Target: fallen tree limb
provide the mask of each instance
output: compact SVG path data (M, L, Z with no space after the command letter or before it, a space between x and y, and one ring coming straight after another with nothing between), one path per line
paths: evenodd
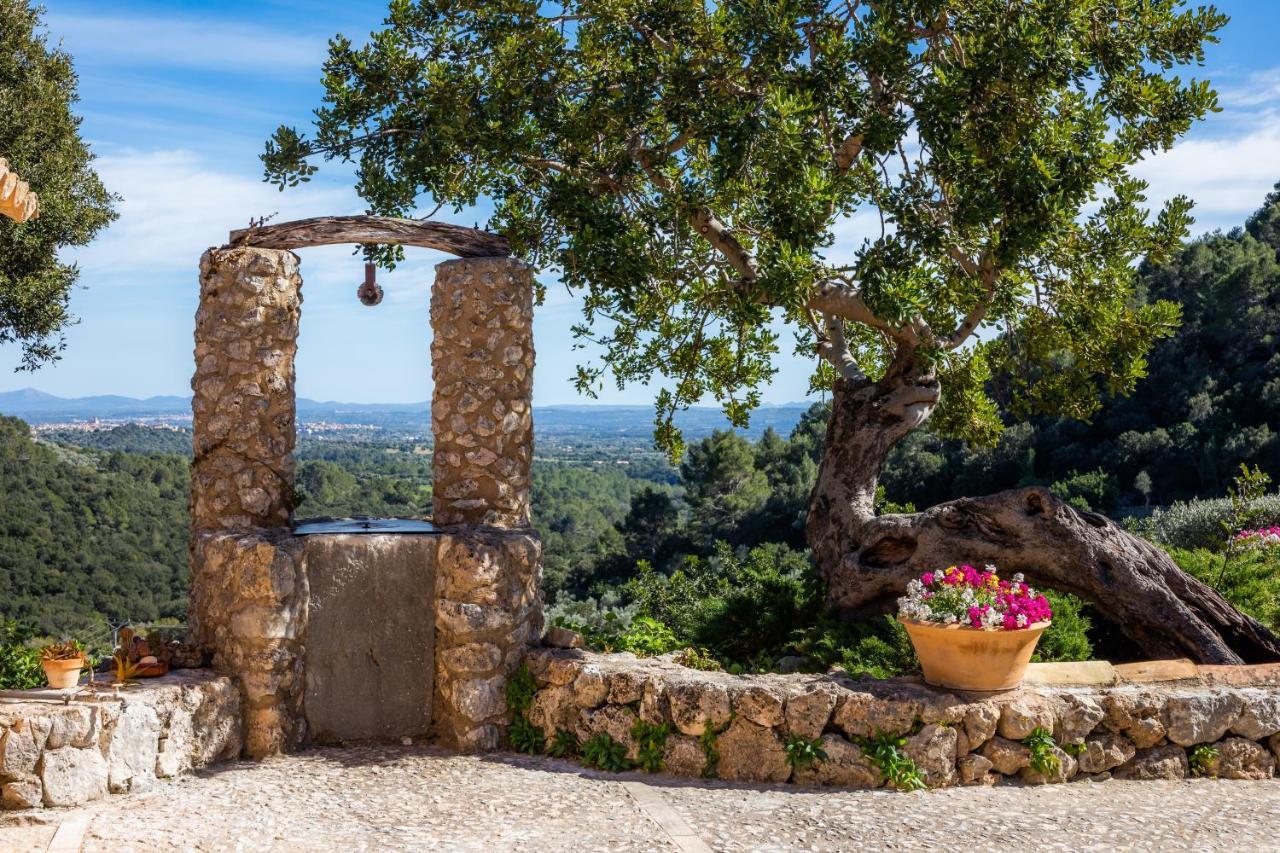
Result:
M1280 660L1280 642L1264 625L1234 608L1212 588L1181 571L1168 554L1099 514L1079 511L1036 486L948 502L918 513L880 516L867 522L858 534L856 546L827 577L830 605L842 612L891 607L893 599L904 592L907 582L926 571L961 562L997 565L1004 576L1022 571L1033 584L1076 594L1130 637L1150 658L1187 657L1206 664L1255 663Z

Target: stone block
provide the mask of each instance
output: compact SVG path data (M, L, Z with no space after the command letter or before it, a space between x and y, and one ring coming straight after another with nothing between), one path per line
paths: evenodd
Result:
M1210 761L1206 769L1207 775L1225 779L1248 780L1259 780L1270 779L1275 775L1276 759L1265 747L1251 740L1239 737L1230 737L1215 745L1219 753Z
M821 737L821 747L828 757L806 768L796 768L793 775L795 783L807 785L873 789L883 785L883 779L878 768L868 760L859 747L837 734L826 734Z
M837 694L835 689L822 684L809 684L800 691L789 695L786 700L784 715L787 731L794 735L808 739L818 738L826 728L837 703Z
M783 743L775 730L754 723L743 718L738 718L716 739L716 748L720 754L716 774L721 778L732 781L761 782L784 782L791 776L791 770Z
M48 750L43 753L38 766L38 772L43 788L42 796L45 806L77 806L104 797L108 791L108 766L99 749L65 746L58 749Z
M1189 766L1186 752L1181 746L1168 745L1138 750L1134 758L1111 772L1115 779L1143 780L1162 779L1183 779L1189 775Z
M1174 743L1185 746L1217 741L1229 730L1239 717L1244 707L1243 699L1237 694L1205 691L1200 693L1173 695L1164 704L1163 719L1168 739Z
M722 684L690 679L669 683L666 695L672 721L682 733L695 737L701 736L709 725L717 730L729 722L731 715L731 705L727 689Z
M957 732L955 728L934 724L930 724L923 727L920 732L908 738L904 750L905 754L913 759L920 774L929 787L936 788L954 786L958 781L956 765L957 757Z

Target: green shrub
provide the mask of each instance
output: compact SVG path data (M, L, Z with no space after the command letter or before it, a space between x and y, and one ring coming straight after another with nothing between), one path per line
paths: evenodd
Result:
M581 747L574 733L565 729L558 729L548 749L550 755L557 758L570 758L579 756Z
M927 787L913 759L901 751L906 744L905 737L881 732L869 738L856 738L866 758L880 771L881 777L893 787L901 791L910 791L921 790Z
M652 724L642 720L638 720L630 732L637 742L637 765L649 773L657 773L662 769L665 752L665 746L671 730L669 724Z
M606 732L600 732L583 743L581 749L581 757L585 765L610 772L621 772L632 768L632 764L627 758L625 745L617 741Z
M788 736L785 748L787 761L794 769L806 769L813 766L817 763L828 759L828 755L822 747L822 738L809 739L793 734Z
M1208 775L1213 764L1219 755L1219 750L1211 744L1203 743L1196 746L1189 751L1188 760L1189 767L1193 775L1198 776Z
M1051 590L1042 590L1049 600L1052 611L1052 623L1039 640L1033 660L1038 661L1073 661L1090 660L1093 656L1093 647L1087 633L1092 626L1091 619L1083 612L1084 602L1072 595Z
M685 644L680 641L669 627L655 619L643 615L634 618L626 629L618 634L613 651L632 652L641 657L657 656L681 649Z
M537 689L535 680L526 665L522 664L508 679L505 688L505 696L508 709L517 714L522 714L528 711Z
M1057 744L1049 731L1042 727L1036 727L1022 742L1030 751L1030 768L1044 777L1049 777L1058 772L1061 766L1061 762L1054 750Z
M516 713L507 730L510 743L514 750L532 755L543 752L545 745L545 737L543 731L537 726L532 723L521 713Z
M1220 499L1178 502L1166 509L1158 509L1139 524L1139 531L1148 538L1168 547L1182 549L1203 549L1220 551L1225 547L1226 539L1222 525L1231 519L1235 510L1229 497ZM1255 514L1250 526L1261 527L1280 524L1280 494L1270 494L1248 502L1248 513Z
M1226 600L1243 612L1257 619L1273 631L1280 631L1280 548L1247 548L1233 558L1224 575L1223 570L1223 555L1204 549L1190 550L1172 549L1168 552L1182 570L1208 584L1214 585ZM1220 575L1223 581L1217 583Z
M12 620L0 618L0 689L29 689L44 686L45 679L38 649L33 646L34 632Z
M1113 477L1100 469L1085 473L1073 472L1066 478L1053 483L1050 488L1052 494L1081 510L1108 513L1114 510L1119 491Z

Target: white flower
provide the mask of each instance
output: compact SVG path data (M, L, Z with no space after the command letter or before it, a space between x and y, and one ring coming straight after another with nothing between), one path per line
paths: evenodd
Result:
M1020 584L1025 582L1025 577L1023 573L1019 572L1014 574L1012 578L1012 582L1016 584Z
M1018 614L1016 617L1016 622L1019 628L1024 628L1027 626L1027 618L1025 614Z

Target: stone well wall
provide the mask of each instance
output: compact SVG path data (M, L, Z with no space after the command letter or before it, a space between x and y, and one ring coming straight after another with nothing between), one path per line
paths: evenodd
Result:
M438 535L412 537L423 580L435 587L422 597L434 600L434 624L434 692L431 711L433 736L440 742L466 750L492 749L499 746L506 710L503 694L507 676L517 667L528 646L541 637L540 542L531 532L482 526L456 526ZM255 758L297 748L309 740L305 705L307 634L310 615L308 553L305 539L282 531L249 533L209 532L198 534L193 544L194 566L201 574L193 578L192 617L197 636L215 650L214 666L239 678L244 692L246 728L245 753ZM367 614L369 619L399 618L400 613ZM367 701L367 697L352 696L351 702Z
M22 809L49 806L77 806L108 794L147 790L158 778L169 778L240 754L243 723L239 690L231 680L200 671L187 671L144 682L116 697L109 691L87 694L67 705L60 700L42 701L34 697L24 701L0 700L0 809Z
M1080 778L1182 778L1190 775L1189 750L1200 744L1214 744L1218 755L1204 769L1206 775L1237 779L1271 779L1280 755L1280 667L1238 667L1227 677L1202 676L1173 682L1127 683L1109 687L1029 687L992 696L953 693L929 687L915 679L859 680L841 674L735 676L691 670L664 659L638 659L631 655L601 655L575 650L538 649L526 659L539 688L528 715L550 740L562 729L573 733L581 743L602 732L625 745L630 759L637 758L636 720L669 727L662 770L678 777L711 775L730 780L873 788L885 785L880 771L866 756L858 741L884 732L905 738L905 751L930 787L994 784L1012 780L1038 784ZM1053 733L1061 770L1049 779L1030 768L1030 750L1021 741L1039 726ZM793 769L784 748L791 737L820 740L828 759L805 769ZM718 760L711 760L700 739L710 730Z

